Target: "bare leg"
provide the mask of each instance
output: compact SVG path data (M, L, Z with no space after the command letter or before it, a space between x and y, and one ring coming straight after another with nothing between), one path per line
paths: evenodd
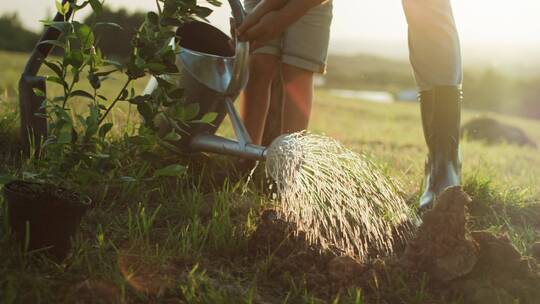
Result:
M272 81L279 66L279 62L278 57L266 54L253 54L250 58L250 75L248 83L242 94L240 102L240 107L241 117L254 143L260 145L262 141L262 137L270 102L270 90Z
M307 129L311 112L313 93L313 72L285 64L283 64L282 68L284 92L283 119L282 133L291 133L305 130Z

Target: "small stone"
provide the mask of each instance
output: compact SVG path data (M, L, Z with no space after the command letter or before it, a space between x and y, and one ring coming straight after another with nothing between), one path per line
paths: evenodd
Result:
M347 281L353 279L358 276L362 275L362 274L367 268L365 265L358 262L352 258L348 256L341 256L333 258L328 264L328 272L331 278L336 281Z
M538 263L540 263L540 242L535 242L537 243L533 244L531 249L533 257L537 260Z

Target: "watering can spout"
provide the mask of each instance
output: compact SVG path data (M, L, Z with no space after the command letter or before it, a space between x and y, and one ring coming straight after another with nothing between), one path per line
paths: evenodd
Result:
M265 147L253 144L250 137L233 105L231 98L226 98L225 102L227 111L232 124L233 129L237 139L236 141L211 134L200 134L193 136L189 145L192 150L222 154L235 156L243 158L258 160L266 160L267 148Z
M236 156L241 158L257 160L265 160L266 158L267 151L266 147L256 145L248 143L249 144L242 145L235 141L211 134L200 134L193 137L190 143L190 146L193 150Z

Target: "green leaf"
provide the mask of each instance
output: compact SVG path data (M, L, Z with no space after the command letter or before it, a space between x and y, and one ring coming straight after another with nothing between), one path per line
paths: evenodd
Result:
M158 86L165 89L166 90L168 90L174 87L175 85L175 84L170 82L167 80L160 77L155 77L158 83Z
M35 96L41 97L45 97L46 95L44 91L42 89L38 88L33 88L33 92Z
M126 89L124 89L121 93L121 94L119 98L119 100L126 100L129 94L128 90Z
M94 12L98 13L98 14L102 12L103 8L103 7L102 3L98 0L89 0L89 2Z
M96 75L94 76L101 77L107 76L113 73L119 71L116 69L108 71L104 72L100 72L94 74Z
M113 127L113 123L106 123L102 125L99 130L99 136L103 139L112 128Z
M84 154L94 158L101 159L105 159L110 158L110 155L102 153L98 153L88 152Z
M120 62L108 59L104 60L103 59L103 63L107 65L111 65L115 67L119 70L120 70L124 67L123 66Z
M96 28L99 27L109 27L121 30L122 31L125 29L117 23L109 22L99 22L97 23L96 24Z
M7 174L3 174L1 175L0 176L0 185L4 185L16 179L12 176Z
M168 92L167 91L167 96L172 99L178 99L183 97L184 93L185 90L182 88L176 88L172 90Z
M93 46L95 42L95 38L94 34L92 30L89 26L84 24L80 24L77 31L78 33L79 38L81 42L81 46L85 49L90 49L88 48L94 47Z
M64 59L65 61L65 65L71 65L74 67L79 68L83 65L84 61L84 57L83 53L77 50L74 50L76 51L67 52Z
M178 164L174 164L161 169L155 171L154 176L155 177L179 177L183 175L186 171L186 167L183 166Z
M164 137L163 136L163 140L172 141L174 142L177 141L181 140L182 136L178 134L173 130L171 132Z
M152 73L157 74L164 72L166 68L166 66L162 64L158 63L151 62L151 63L146 64L146 66Z
M51 76L47 76L46 79L46 81L56 83L67 88L68 84L60 78L59 77Z
M154 25L158 25L159 21L159 16L154 12L149 12L147 15L147 19L150 23Z
M57 142L60 144L67 144L71 143L72 139L72 131L73 127L71 123L69 122L64 122L61 127L59 131L58 138Z
M69 12L70 6L69 0L68 2L67 0L63 5L61 0L56 0L56 6L57 10L61 15L65 15Z
M118 179L120 179L120 181L125 182L135 182L138 180L134 178L129 176L122 176Z
M88 78L89 81L93 89L94 88L96 90L100 88L101 86L101 82L99 78L95 74L89 73Z
M146 123L151 124L154 115L152 109L149 104L145 103L139 103L141 104L137 104L137 107L138 111L141 115L145 121Z
M64 43L58 40L44 40L39 43L39 45L43 45L48 44L64 49L65 47Z
M72 31L72 25L70 22L60 21L46 21L44 22L45 26L49 26L54 28L61 32L62 34L66 34Z
M191 104L179 106L174 108L175 112L175 116L174 118L180 121L185 122L192 120L199 114L200 107L198 103L191 103Z
M212 9L206 7L198 6L197 6L195 10L195 14L199 17L204 18L208 17L213 11Z
M62 77L63 76L62 69L58 64L48 61L47 62L46 60L42 62L53 71L58 77Z
M81 90L74 90L70 95L70 97L80 97L87 98L93 100L94 100L94 96L91 94L85 91Z
M203 123L212 124L210 123L214 122L218 115L216 112L210 112L208 113L207 113L199 120Z
M143 103L151 99L151 95L140 95L142 96L137 96L129 100L130 103L138 105Z

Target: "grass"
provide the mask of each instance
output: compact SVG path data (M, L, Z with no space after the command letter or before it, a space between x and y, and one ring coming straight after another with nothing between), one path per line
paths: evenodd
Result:
M430 293L425 277L412 279L405 274L381 281L392 283L387 286L376 286L368 290L354 288L329 295L306 283L303 271L287 271L277 266L281 258L276 252L254 253L249 242L260 223L261 212L272 203L261 192L257 182L250 182L234 173L234 162L222 156L202 156L190 161L190 172L181 178L156 181L134 180L105 185L87 185L96 205L84 216L71 256L65 262L58 264L36 253L21 251L8 232L5 202L0 198L0 303L124 302L129 303L167 302L200 303L420 303L440 301L437 294ZM539 200L540 152L531 148L506 145L489 146L479 142L463 141L462 148L464 167L464 188L472 197L470 225L476 229L485 229L507 233L521 253L529 255L531 244L540 239L540 215ZM400 180L410 198L417 197L422 177L425 152L417 103L377 104L335 97L326 91L317 91L310 130L336 138L353 150L371 155L385 168L386 172ZM1 98L0 105L0 157L15 159L11 147L16 144L16 82L26 54L0 53L4 73L0 77ZM535 142L540 143L540 122L521 118L490 114L496 118L524 129ZM115 134L120 134L136 120L126 105L112 118L121 123ZM135 157L127 157L123 171L128 176L144 176L145 170L139 166ZM15 162L1 161L0 170L16 171ZM464 121L485 113L464 111ZM225 124L220 132L226 135L232 135L230 125ZM115 94L113 81L106 94ZM168 158L168 162L185 161ZM145 85L139 82L136 87L140 89Z

